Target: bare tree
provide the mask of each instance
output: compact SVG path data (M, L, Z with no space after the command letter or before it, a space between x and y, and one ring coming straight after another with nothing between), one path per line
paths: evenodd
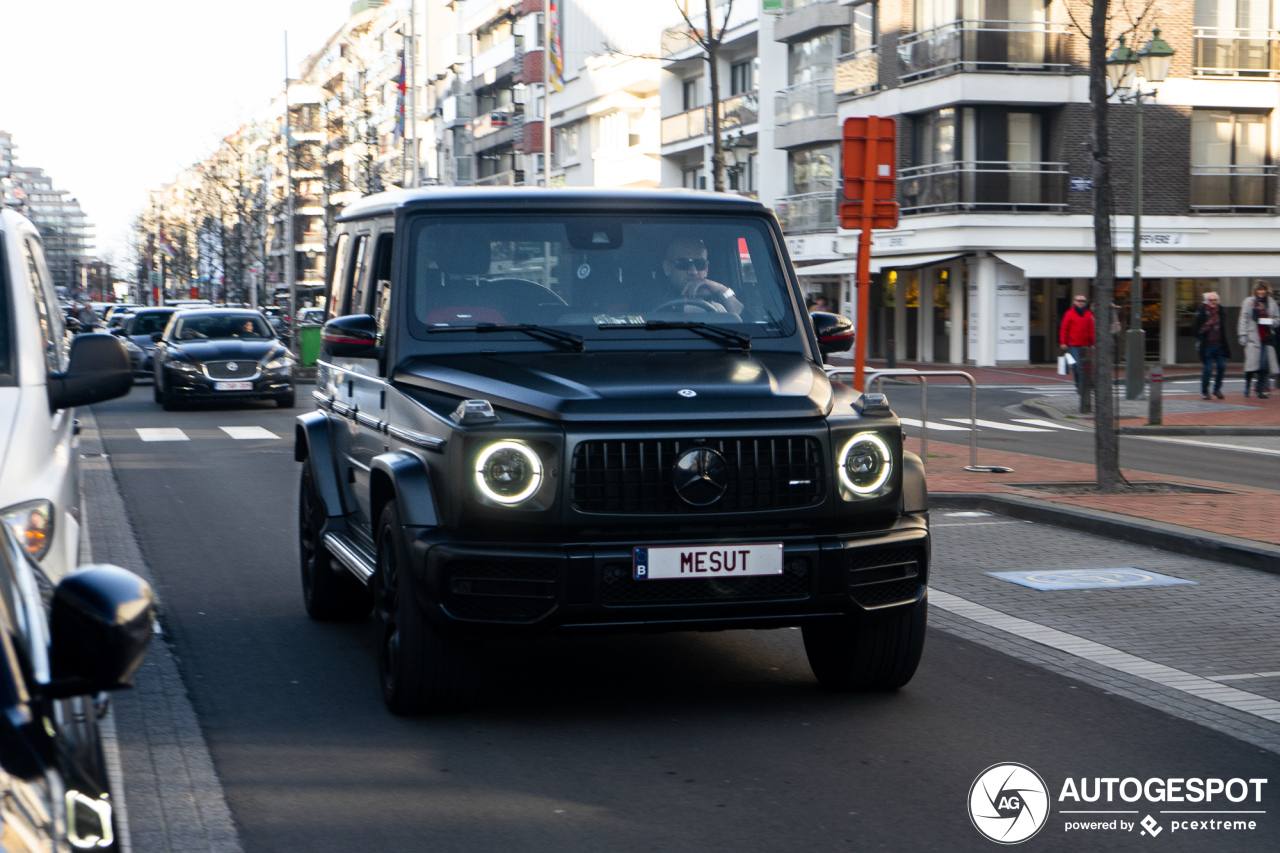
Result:
M717 32L713 15L713 0L704 0L705 14L705 29L694 24L687 9L688 0L673 0L689 30L690 38L703 49L703 57L708 64L708 74L710 90L711 129L713 150L712 159L713 187L716 192L724 192L724 158L721 133L719 70L719 53L732 12L733 0L728 0L720 27Z

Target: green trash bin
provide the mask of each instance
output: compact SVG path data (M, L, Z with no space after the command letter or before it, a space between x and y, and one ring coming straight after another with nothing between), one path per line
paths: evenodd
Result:
M320 352L322 326L317 324L305 324L298 327L299 349L302 368L309 368L315 365L318 360Z

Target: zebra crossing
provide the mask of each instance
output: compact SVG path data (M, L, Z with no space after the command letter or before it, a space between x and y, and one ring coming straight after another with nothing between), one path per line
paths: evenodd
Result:
M1062 431L1086 431L1082 428L1042 419L1030 418L1013 418L1011 423L977 419L976 424L979 429L1026 433ZM971 432L973 422L968 418L942 418L942 422L928 421L927 426L930 431L950 432ZM899 417L900 422L904 425L920 429L925 423L917 419L906 417Z
M183 442L191 440L191 436L181 428L173 427L164 427L152 428L136 427L135 431L139 439L144 442ZM261 426L242 426L221 426L217 428L228 437L235 440L278 440L282 437ZM208 431L211 435L203 434L197 437L224 437Z

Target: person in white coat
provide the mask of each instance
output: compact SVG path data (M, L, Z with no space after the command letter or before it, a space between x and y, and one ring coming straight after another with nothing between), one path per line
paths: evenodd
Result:
M1259 398L1267 398L1267 374L1280 372L1275 349L1272 342L1276 333L1280 311L1275 300L1271 297L1269 282L1259 278L1255 283L1254 293L1244 300L1238 323L1238 339L1244 349L1245 361L1245 383L1244 396L1249 397L1251 381L1253 382Z

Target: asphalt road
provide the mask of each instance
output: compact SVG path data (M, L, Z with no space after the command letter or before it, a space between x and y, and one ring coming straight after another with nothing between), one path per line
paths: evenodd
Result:
M1189 762L1204 776L1267 776L1280 786L1280 756L933 629L921 668L909 687L892 695L845 696L816 688L796 630L495 642L486 648L490 685L477 711L444 717L398 718L385 711L377 691L371 626L311 623L301 607L295 534L297 467L292 458L292 411L260 406L164 413L146 386L94 410L145 558L158 582L164 620L247 851L572 851L991 850L971 825L964 805L976 775L997 761L1026 761L1048 778L1081 774L1082 768L1122 767L1137 777L1184 775ZM1151 838L1042 832L1034 841L1037 850L1135 850ZM1229 850L1276 850L1274 832L1233 836ZM137 428L180 427L190 441L142 442ZM222 426L262 426L282 439L232 440ZM1204 838L1166 834L1158 843L1167 850L1204 850Z
M1280 481L1280 460L1275 453L1263 454L1214 447L1172 443L1131 436L1120 436L1120 464L1124 468L1173 477L1186 477L1253 487L1275 488ZM1048 429L1036 432L1010 432L992 428L980 428L977 446L1093 464L1095 436L1088 423L1081 423L1082 430ZM1046 396L1046 391L1017 387L982 387L978 393L978 419L1019 426L1013 419L1040 417L1020 409L1021 402ZM928 422L962 426L955 419L970 419L970 393L968 387L933 385L928 392ZM920 419L919 391L914 387L890 385L885 389L892 407L899 416ZM942 432L930 430L929 440L969 444L968 432ZM1198 385L1177 383L1175 387L1192 389L1197 393L1184 398L1199 401ZM919 436L920 429L908 426L908 435ZM1238 380L1230 390L1238 394ZM1242 442L1265 446L1267 442Z

